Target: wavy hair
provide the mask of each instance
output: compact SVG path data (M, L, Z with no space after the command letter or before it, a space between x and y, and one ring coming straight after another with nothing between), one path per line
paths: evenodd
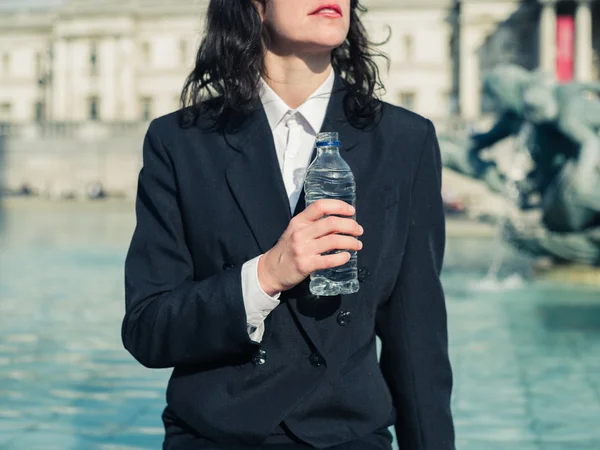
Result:
M195 66L187 78L180 97L182 110L182 126L188 126L196 122L206 103L210 102L212 108L208 108L219 126L225 125L231 113L242 117L252 111L259 102L259 82L265 71L264 58L268 38L258 9L253 0L236 0L234 7L231 0L211 0L207 10L205 32L196 56ZM387 56L374 48L378 45L370 41L359 15L367 10L356 0L351 0L350 28L346 39L342 45L332 51L332 66L345 83L344 111L351 123L370 123L376 119L381 108L378 93L384 89L374 57L381 57L389 64ZM259 0L263 8L269 0Z

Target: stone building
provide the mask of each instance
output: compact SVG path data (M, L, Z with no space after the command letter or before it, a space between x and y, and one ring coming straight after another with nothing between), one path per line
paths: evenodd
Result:
M191 0L173 2L147 0L143 5L133 0L71 0L63 6L48 10L15 11L1 16L0 25L0 103L13 121L44 120L66 122L91 120L108 121L126 121L147 120L153 116L173 110L177 104L178 92L193 59L193 54L201 24L200 16L203 5ZM193 7L199 11L198 15L189 14Z
M89 121L126 123L144 121L177 109L180 90L192 64L201 33L207 0L64 0L61 4L51 7L26 8L22 6L0 11L0 122L26 123L37 122L80 122ZM457 115L469 120L477 120L482 112L481 85L482 72L498 63L513 62L529 68L541 67L549 71L556 71L558 32L569 42L564 30L573 32L573 77L584 80L598 79L598 51L600 44L600 0L362 0L369 9L365 21L373 41L389 40L380 48L390 56L389 71L382 61L381 69L387 90L383 99L403 105L435 120ZM572 18L572 28L557 28L568 17Z
M61 6L50 8L17 9L0 14L0 119L17 122L38 121L77 122L91 120L115 122L146 120L173 110L177 107L180 90L193 61L202 29L206 0L71 0ZM448 46L451 29L446 17L452 0L370 0L366 2L370 10L365 19L374 41L384 41L391 34L389 41L380 48L390 56L389 72L382 60L382 73L387 90L384 97L388 101L402 104L430 116L446 116L449 110L450 80L448 76L451 64Z

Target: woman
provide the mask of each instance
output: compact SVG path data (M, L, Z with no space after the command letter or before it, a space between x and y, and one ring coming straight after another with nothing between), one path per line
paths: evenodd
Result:
M187 105L182 111L152 121L146 136L137 202L137 225L126 262L126 313L123 325L124 345L141 364L153 368L174 368L167 393L165 449L326 448L367 450L392 448L388 427L395 424L401 449L451 450L454 439L450 405L452 378L447 351L446 311L439 275L444 247L444 221L440 189L440 155L431 122L407 111L378 101L374 95L379 79L358 13L357 0L210 0L206 33L182 97ZM343 156L352 169L357 183L356 222L350 205L334 200L321 200L305 208L301 185L318 131L339 131ZM359 250L360 290L357 294L318 298L309 294L306 278L315 270L343 265L349 259L348 251L321 257L328 250ZM376 333L382 340L381 362L377 360Z

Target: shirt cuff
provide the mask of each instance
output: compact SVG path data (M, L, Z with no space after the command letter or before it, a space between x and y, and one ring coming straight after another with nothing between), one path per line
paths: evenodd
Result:
M248 333L251 339L256 342L261 342L264 332L264 321L268 315L281 303L279 302L280 292L273 297L266 294L260 285L258 278L258 263L262 255L257 257L244 263L241 270L243 300L247 318Z

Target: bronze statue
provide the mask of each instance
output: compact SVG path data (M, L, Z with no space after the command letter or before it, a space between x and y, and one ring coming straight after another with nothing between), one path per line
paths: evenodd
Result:
M517 219L509 219L505 231L508 240L519 248L535 255L552 257L556 260L600 265L600 83L577 83L560 84L543 73L531 72L517 66L500 66L484 75L483 91L499 117L489 132L473 135L464 142L441 135L442 154L445 166L468 176L484 181L490 189L514 200L521 211L539 208L542 218L533 224L522 215ZM531 161L532 168L526 175L518 179L500 171L494 161L486 161L480 157L481 151L508 137L516 137L516 156L524 149ZM537 203L531 200L536 197L541 200Z

